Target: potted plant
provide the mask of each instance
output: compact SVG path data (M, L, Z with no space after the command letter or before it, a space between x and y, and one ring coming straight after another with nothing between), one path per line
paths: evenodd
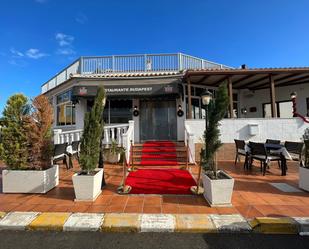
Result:
M208 123L207 128L204 133L204 147L201 151L201 162L203 170L202 181L203 179L204 193L205 198L211 206L222 205L231 205L231 200L233 189L234 183L234 179L225 172L217 168L217 160L216 155L218 150L222 144L219 138L220 134L219 128L220 122L225 116L228 105L228 97L226 84L221 84L218 90L216 95L216 99L211 99L207 107L208 109Z
M76 198L75 200L90 201L94 201L98 197L101 192L101 187L103 175L103 168L97 168L99 160L101 147L100 144L102 137L103 130L104 126L103 117L102 117L105 104L105 91L103 87L100 87L96 96L94 104L90 112L85 114L84 123L84 128L83 135L81 139L81 145L79 162L81 169L81 171L73 175L72 179Z
M46 96L40 95L33 100L32 104L29 105L26 97L21 94L16 94L9 98L3 113L3 119L1 151L1 156L5 163L7 168L2 171L3 193L45 193L59 184L59 172L58 165L51 165L52 149L52 144L51 127L53 120L53 111Z
M304 190L309 191L309 128L307 128L303 136L304 144L304 162L303 160L300 164L299 171L299 187Z
M124 152L124 148L118 145L116 140L112 140L111 145L107 148L105 150L106 161L110 163L118 163L120 161L121 157L121 154L122 156Z

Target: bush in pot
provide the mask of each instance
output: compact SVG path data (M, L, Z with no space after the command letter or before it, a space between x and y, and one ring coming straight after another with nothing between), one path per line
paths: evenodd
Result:
M57 165L51 165L52 150L51 127L53 120L53 111L46 96L42 95L37 96L32 102L32 104L28 104L27 98L21 94L16 94L9 98L3 114L2 142L1 149L2 157L8 167L3 172L3 192L10 193L45 193L59 184L59 170Z
M100 147L104 125L103 118L103 114L105 103L105 91L103 87L100 87L96 96L94 104L91 111L85 114L84 123L84 128L83 135L81 139L81 145L79 163L81 168L81 172L74 174L72 178L75 192L76 200L83 200L92 201L96 199L101 192L101 187L103 175L103 169L98 169L97 166L99 161L101 146Z
M112 142L108 149L107 147L105 150L106 160L110 163L118 163L123 155L125 151L123 147L119 146L116 140L112 140Z
M231 199L234 183L234 179L229 176L228 174L221 170L218 170L217 165L217 160L216 155L218 150L222 144L219 138L220 134L219 128L220 122L224 117L226 113L228 106L228 99L227 88L226 84L221 84L218 90L216 95L216 99L211 100L208 106L208 124L207 129L204 133L204 147L201 151L201 164L203 168L204 173L202 177L203 178L204 192L204 196L210 205L231 205Z
M304 190L309 191L309 128L307 128L303 136L304 144L304 161L300 164L299 171L299 187Z

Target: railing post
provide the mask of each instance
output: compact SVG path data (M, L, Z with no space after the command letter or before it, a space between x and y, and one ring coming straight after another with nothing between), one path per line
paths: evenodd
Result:
M133 150L133 143L131 139L130 141L130 148L131 152L130 150L131 163L131 167L135 166L134 165L134 161L133 156L134 155Z
M189 144L187 140L186 153L186 170L188 170L188 165L189 157L188 152L189 154L188 145Z
M121 146L121 127L117 127L117 142L118 146Z
M115 56L112 56L112 72L116 71L115 70Z
M54 144L59 144L61 143L60 134L62 133L62 129L54 129L53 132L53 136Z
M178 71L179 71L183 70L182 55L181 53L178 53L178 68L179 66Z
M80 57L80 63L79 70L78 70L81 75L83 72L83 57Z
M104 128L104 144L107 144L105 145L109 144L109 129L108 128Z

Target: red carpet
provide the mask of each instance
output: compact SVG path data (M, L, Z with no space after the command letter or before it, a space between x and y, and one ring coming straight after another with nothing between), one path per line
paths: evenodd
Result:
M130 194L177 194L181 195L186 194L191 194L190 187L196 185L196 184L190 173L186 170L172 169L140 169L134 172L130 172L126 180L126 184L132 187Z
M173 166L178 165L177 159L176 148L175 143L168 141L148 141L143 144L140 166Z

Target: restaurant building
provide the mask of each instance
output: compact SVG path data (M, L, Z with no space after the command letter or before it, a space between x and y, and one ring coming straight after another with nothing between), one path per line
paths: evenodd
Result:
M120 136L127 132L130 119L133 131L131 139L136 143L148 140L159 140L186 141L191 136L194 144L198 143L204 128L205 106L202 105L201 95L205 88L216 97L216 89L223 82L227 83L229 94L229 110L221 128L222 139L224 143L233 143L232 138L263 139L260 131L269 129L274 133L268 135L275 139L285 126L283 121L288 119L285 123L294 122L300 130L296 133L285 128L287 139L296 139L307 125L305 121L293 117L293 102L289 95L293 92L297 92L297 112L304 116L309 116L309 68L264 68L254 69L248 68L244 65L239 68L234 68L214 62L180 53L174 54L153 54L92 57L81 57L42 85L42 93L49 97L54 107L54 129L71 138L70 132L83 130L84 115L90 109L99 86L105 86L107 97L103 118L105 122L105 142L109 143L113 138L122 143ZM280 126L279 130L270 128L268 123L275 120ZM251 129L250 125L257 125L259 134L250 134ZM278 127L273 122L273 128Z

